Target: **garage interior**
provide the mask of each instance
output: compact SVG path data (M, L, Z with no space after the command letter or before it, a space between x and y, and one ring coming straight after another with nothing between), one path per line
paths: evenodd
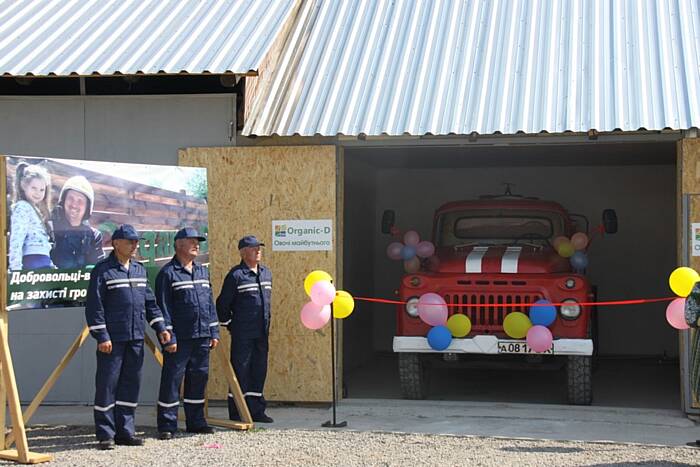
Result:
M504 183L512 183L512 193L559 202L568 212L586 215L592 228L601 223L602 210L609 208L617 210L619 233L595 239L588 250L589 262L587 274L598 289L598 300L620 300L671 296L666 279L677 263L677 198L676 142L601 142L594 140L572 144L541 144L497 143L493 144L382 146L351 146L344 149L344 288L357 297L393 298L404 269L401 262L388 259L385 251L392 238L381 233L381 213L386 209L396 210L396 225L403 231L416 230L423 239L430 239L434 209L446 202L505 193ZM665 322L665 303L598 308L598 352L593 371L593 405L674 409L681 408L681 392L678 333ZM346 398L401 398L397 358L391 347L396 325L395 306L358 301L355 312L343 322L343 378ZM563 368L529 369L521 366L497 368L472 360L463 368L433 368L430 373L427 399L566 404L566 376Z

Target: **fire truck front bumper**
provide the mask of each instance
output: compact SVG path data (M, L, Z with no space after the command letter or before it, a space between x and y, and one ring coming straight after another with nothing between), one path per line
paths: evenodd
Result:
M458 353L481 354L538 354L529 347L525 340L501 339L492 335L479 335L472 338L454 338L447 349L440 351L432 349L428 343L427 338L414 336L395 336L393 340L393 352L427 353ZM593 343L591 339L555 339L550 348L539 354L562 355L575 355L590 356L593 352Z

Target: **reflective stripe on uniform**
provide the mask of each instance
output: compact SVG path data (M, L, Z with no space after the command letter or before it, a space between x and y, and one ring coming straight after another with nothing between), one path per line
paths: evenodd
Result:
M179 405L179 401L172 403L166 403L159 401L157 403L159 406L169 408L174 407Z
M135 408L138 406L138 403L122 401L116 401L115 404L119 406L124 406L128 407Z
M111 409L115 406L115 403L113 403L105 407L97 406L96 404L93 409L101 412L105 412Z
M106 329L106 324L102 324L98 325L90 326L89 329L91 331L102 329Z
M183 403L196 404L201 404L205 403L205 399L196 400L190 399L185 398L183 401L185 402Z
M110 290L118 288L123 288L130 287L132 286L128 283L120 283L122 284L110 285L112 286L107 286L107 289Z
M257 288L259 284L255 283L251 283L249 284L244 284L237 287L238 290L241 291L245 289L252 288Z
M209 327L219 326L217 325L221 324L217 321L215 322L213 322L209 324Z
M220 321L220 325L225 326L229 325L231 322L231 320L227 320L229 321L221 322Z
M246 397L252 396L257 397L262 397L262 393L256 392L247 392L243 394L245 398Z
M191 285L195 283L196 282L190 281L177 281L179 282L174 282L170 285L174 288L184 285Z
M155 323L160 321L164 321L164 318L162 317L157 317L155 318L149 322L149 326L151 326Z

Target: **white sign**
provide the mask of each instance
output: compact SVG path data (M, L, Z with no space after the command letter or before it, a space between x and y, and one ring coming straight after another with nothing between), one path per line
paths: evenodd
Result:
M692 223L691 239L692 245L692 256L700 256L700 223Z
M328 251L332 250L332 220L328 219L321 220L272 220L272 251Z

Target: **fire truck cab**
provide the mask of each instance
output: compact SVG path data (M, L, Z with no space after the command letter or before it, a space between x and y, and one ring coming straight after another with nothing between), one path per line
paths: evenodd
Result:
M460 361L460 355L471 354L489 355L492 360L507 356L511 360L526 362L559 358L566 365L568 400L570 404L587 405L592 402L592 357L594 350L592 307L580 304L595 301L596 292L583 271L574 271L569 260L558 254L553 245L554 239L560 236L570 237L579 230L590 234L586 217L571 214L558 203L514 195L508 190L504 196L484 196L476 200L449 202L439 207L434 214L432 240L435 246L435 256L429 261L424 261L420 272L404 274L396 292L406 304L396 306L396 334L393 340L393 351L398 353L400 381L404 398L415 399L426 398L426 370L439 358L441 364ZM503 327L505 315L518 311L528 314L530 304L541 299L558 304L556 321L549 327L554 338L552 348L541 354L535 354L523 340L512 339L505 334ZM472 325L470 333L464 338L454 338L448 348L438 352L429 346L426 335L431 328L418 317L417 303L420 295L433 291L443 297L448 305L449 316L461 312L469 317ZM617 220L614 210L605 209L600 232L613 233L617 231ZM382 221L382 232L390 232L394 216L393 211L385 211Z

